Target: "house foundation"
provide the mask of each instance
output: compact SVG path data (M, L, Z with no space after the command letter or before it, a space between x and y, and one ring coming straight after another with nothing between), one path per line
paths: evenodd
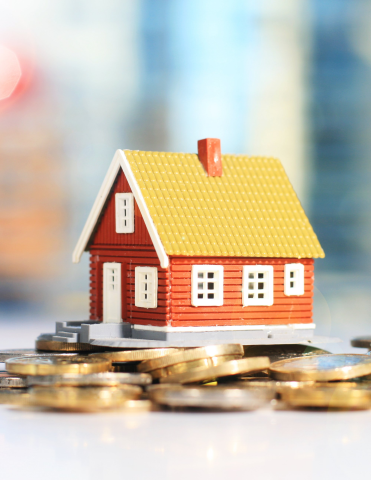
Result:
M82 343L113 348L148 348L171 347L198 347L217 344L236 343L244 345L294 344L301 343L311 345L319 343L331 343L339 341L335 338L315 336L314 332L315 324L263 325L242 326L234 327L159 327L135 325L126 322L118 323L108 323L84 321L80 322L56 322L56 333L44 334L39 336L38 340L49 340L73 343Z

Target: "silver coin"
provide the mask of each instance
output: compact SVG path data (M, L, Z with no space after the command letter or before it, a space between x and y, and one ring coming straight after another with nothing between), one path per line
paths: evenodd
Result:
M331 354L329 355L320 355L305 357L300 357L276 362L270 365L270 374L275 380L304 381L315 381L322 382L340 380L344 380L371 375L371 359L369 355L351 354Z
M169 387L157 389L153 388L148 393L150 399L156 403L172 407L186 407L228 410L254 410L269 405L275 397L275 392L267 389L255 389L203 386L205 387Z
M36 376L31 376L27 377L27 386L95 386L99 387L110 386L118 386L127 384L140 385L150 385L152 382L152 378L150 374L131 373L109 372L103 372L105 373L87 374L70 374L58 375Z
M26 379L15 375L10 374L7 372L0 372L0 388L24 388L27 386L26 381Z
M290 344L286 345L254 345L244 346L244 357L268 356L272 363L277 361L289 359L299 357L303 357L317 355L321 355L331 353L327 351L316 347L299 344Z
M9 349L7 350L0 350L0 363L5 363L8 359L16 357L31 356L46 356L55 355L62 356L60 355L67 356L76 355L75 351L74 353L66 352L68 353L61 352L55 353L45 352L41 353L37 350L33 349Z

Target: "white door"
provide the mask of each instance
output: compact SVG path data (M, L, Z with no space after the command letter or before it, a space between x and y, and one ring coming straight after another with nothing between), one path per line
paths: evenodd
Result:
M122 321L121 314L121 263L103 263L103 322L108 323L119 323Z

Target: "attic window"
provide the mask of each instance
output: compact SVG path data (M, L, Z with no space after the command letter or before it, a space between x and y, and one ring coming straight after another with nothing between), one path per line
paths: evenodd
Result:
M116 222L116 233L134 233L134 199L132 193L117 193L115 196Z
M289 296L296 295L304 295L304 265L299 263L296 264L286 264L284 272L284 291L285 295Z
M145 308L157 308L158 275L157 268L155 267L135 267L135 306Z
M192 265L192 306L219 306L223 305L223 266L213 265Z
M269 306L273 305L273 278L274 274L273 267L268 265L256 265L252 266L243 266L243 289L242 294L243 306Z

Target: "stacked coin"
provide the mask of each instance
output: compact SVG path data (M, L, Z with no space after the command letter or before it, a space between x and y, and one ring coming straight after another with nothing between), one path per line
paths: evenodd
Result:
M317 348L303 345L268 345L243 347L237 343L185 349L169 348L99 351L74 351L60 344L57 351L22 350L0 351L0 361L5 362L7 371L0 372L0 403L20 407L92 412L115 409L125 413L164 409L254 410L258 408L293 409L309 408L354 410L371 408L371 355L333 354ZM53 344L42 345L52 349Z
M150 349L127 350L121 351L100 352L95 354L90 354L93 356L105 357L111 363L110 371L115 372L136 372L139 364L144 361L158 358L168 354L177 352L184 349L170 348L154 348Z
M270 374L273 378L287 383L280 388L280 396L282 400L292 407L303 407L345 409L365 409L371 408L371 384L366 377L371 374L371 357L367 355L345 354L327 354L315 356L301 357L275 362L270 366Z
M147 411L153 407L150 401L141 399L144 386L151 384L152 379L149 374L137 373L121 373L111 372L112 362L107 356L51 353L47 355L36 352L19 350L13 353L19 356L10 358L12 352L0 352L0 358L6 362L7 372L0 372L0 403L4 403L24 407L50 408L59 410L95 412L110 409L120 409L126 412L140 412ZM148 351L143 351L143 356L137 351L130 352L117 352L125 356L125 360L144 360L152 357ZM165 351L151 352L156 357L169 351Z
M149 372L153 379L161 379L161 382L173 377L181 380L176 380L176 383L187 383L182 381L184 375L195 370L203 371L209 368L221 365L232 360L241 359L243 355L243 347L239 344L228 344L224 345L220 345L195 348L183 351L170 353L162 357L145 361L138 366L138 371L143 372Z

